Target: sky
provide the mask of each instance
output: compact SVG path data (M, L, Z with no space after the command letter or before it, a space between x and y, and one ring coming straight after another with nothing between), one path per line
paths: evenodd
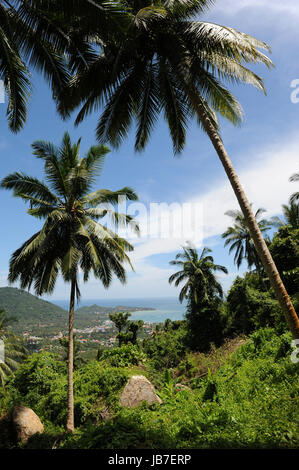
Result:
M229 274L219 278L226 292L236 276L246 271L246 263L238 271L220 236L231 222L225 211L238 208L235 197L219 160L209 140L194 122L189 128L186 147L179 157L174 157L166 123L161 118L146 149L142 154L134 154L133 132L117 151L113 151L107 156L103 172L94 187L114 190L129 185L138 193L140 204L128 208L141 224L141 238L129 237L135 248L131 256L135 272L128 271L128 283L123 287L116 278L107 291L93 278L81 288L83 299L162 297L176 297L179 289L169 285L168 280L174 269L168 263L188 240L192 241L200 251L204 245L210 247L216 263L228 267ZM281 2L270 0L218 0L212 8L199 19L232 27L252 35L268 43L272 48L271 58L276 67L270 70L258 65L254 70L265 79L267 96L248 85L230 88L242 105L245 114L242 126L237 128L222 120L222 138L253 208L265 207L267 217L281 214L281 207L298 188L287 179L299 169L299 84L298 39L299 5L298 0L285 0ZM98 116L94 113L75 129L73 115L68 121L62 121L56 112L48 87L42 78L33 73L33 91L29 105L29 116L24 129L16 135L9 132L5 118L5 104L0 104L0 179L13 171L22 171L42 179L42 163L31 154L31 142L42 139L59 144L65 131L70 133L72 141L82 137L81 151L83 157L85 151L96 142L95 129ZM26 214L25 204L7 191L1 190L0 195L2 214L0 229L0 287L6 286L9 260L12 252L41 227L41 222ZM69 288L59 279L51 299L68 299ZM149 219L149 211L155 204L162 204L162 219L153 213ZM182 207L187 221L182 232L179 222ZM167 234L167 216L173 216L171 234ZM145 233L149 224L153 234ZM159 234L159 226L166 229ZM168 211L170 205L174 212Z

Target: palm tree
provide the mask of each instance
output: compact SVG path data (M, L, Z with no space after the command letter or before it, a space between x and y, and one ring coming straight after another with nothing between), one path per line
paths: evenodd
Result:
M246 259L250 271L254 266L260 274L263 269L260 259L254 246L248 226L242 212L236 210L234 211L227 211L225 214L233 218L234 221L234 225L229 227L222 235L222 238L226 239L224 246L230 245L229 253L235 251L234 261L238 268L239 269L244 259ZM265 211L265 209L260 208L256 211L255 215L260 231L264 233L269 230L272 224L265 219L258 221L260 217Z
M66 83L68 78L66 61L63 56L68 42L58 27L54 26L38 8L38 1L20 0L10 1L0 0L0 17L1 21L0 36L0 77L3 81L8 96L7 117L10 129L14 132L19 131L23 126L27 116L27 104L31 91L29 67L40 70L51 85L53 94L57 95Z
M218 270L227 274L227 269L223 266L215 264L209 248L204 247L199 257L198 251L190 244L183 248L183 252L177 254L175 259L169 263L172 265L179 266L180 270L169 277L169 283L174 282L176 287L182 283L184 284L180 292L179 297L180 302L187 298L186 319L187 333L186 340L189 347L193 350L207 351L210 347L211 343L220 344L222 336L222 324L220 315L220 311L223 295L222 287L215 275Z
M65 132L61 146L57 147L49 142L37 141L32 144L34 156L44 161L44 169L48 185L39 179L16 172L5 177L1 183L2 188L14 190L14 195L31 204L27 211L30 215L45 220L41 230L36 233L14 252L10 260L9 275L9 282L20 281L21 288L33 288L37 295L53 292L58 275L60 272L65 282L70 283L69 330L68 392L68 411L67 430L74 431L73 380L73 333L75 297L80 298L79 279L82 275L83 282L87 282L91 273L107 288L111 284L113 273L124 284L126 280L124 263L130 263L127 251L134 250L130 243L97 221L108 215L115 222L116 227L127 226L138 232L138 226L131 216L117 212L112 208L117 204L119 195L135 201L138 197L132 189L125 187L117 191L101 189L90 193L96 177L101 171L108 148L100 145L91 147L84 158L79 158L80 140L72 146L69 134Z
M66 84L69 77L68 71L74 72L87 65L90 59L95 57L87 39L78 31L77 24L79 18L82 25L87 23L85 18L87 9L89 13L88 22L93 31L96 29L101 32L101 36L106 37L112 25L116 33L124 21L126 16L120 3L101 0L35 0L0 0L0 79L3 79L8 98L7 116L10 129L14 132L19 131L24 125L27 115L27 103L31 93L30 68L40 71L51 86L54 97L58 95ZM93 38L100 42L99 33Z
M239 124L243 116L240 104L227 88L220 83L223 79L229 82L250 84L265 92L263 80L245 65L261 63L270 68L273 62L260 50L270 51L269 46L255 38L231 28L201 21L195 21L191 18L205 11L212 1L208 0L180 0L160 2L147 0L136 2L127 0L126 4L130 7L130 24L123 33L104 42L98 56L75 75L59 98L58 108L63 117L69 116L75 108L82 106L76 119L76 125L103 103L104 109L100 117L96 131L99 142L108 142L117 147L127 135L134 119L136 123L135 149L140 152L145 147L161 112L168 123L175 153L180 152L185 144L186 131L190 118L196 117L199 124L210 139L219 157L236 196L258 254L270 280L294 337L299 339L299 320L263 237L241 184L220 136L216 112L235 124Z
M192 245L189 244L185 247L183 247L183 252L176 255L175 260L170 261L170 265L179 266L180 270L169 277L169 281L170 285L173 281L176 288L183 282L185 282L179 294L179 301L182 303L184 299L192 299L196 305L204 301L214 300L216 297L222 298L223 292L221 285L217 280L215 276L215 272L220 271L227 274L227 269L223 266L214 264L214 258L208 254L212 252L208 247L204 247L199 257L197 250Z
M292 203L299 202L299 192L296 192L291 196L290 201ZM292 182L296 182L299 181L299 173L292 175L289 180Z
M22 343L21 339L16 336L10 331L9 332L8 327L15 319L11 317L7 317L5 310L0 310L0 341L2 342L0 346L1 353L0 358L0 381L3 388L5 383L8 376L12 374L16 370L20 363L25 357L27 352L26 349ZM4 357L1 357L3 353Z
M293 229L298 229L299 227L299 204L295 203L291 196L290 202L289 204L283 205L282 204L283 215L285 219L285 223L281 218L277 217L272 217L271 220L272 225L279 227L286 225L290 225Z

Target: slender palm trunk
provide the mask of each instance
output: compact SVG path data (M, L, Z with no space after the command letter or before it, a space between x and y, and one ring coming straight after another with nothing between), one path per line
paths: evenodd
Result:
M226 151L222 141L218 133L215 129L212 123L206 114L203 107L197 110L203 125L221 161L241 208L247 224L256 249L269 278L271 285L274 290L285 316L286 320L294 338L299 340L299 320L291 301L267 246L255 218L248 200L230 159Z
M68 356L68 406L67 431L74 433L74 408L73 385L73 353L74 349L73 340L74 318L75 287L76 282L74 278L71 283L70 305L69 308L69 333Z

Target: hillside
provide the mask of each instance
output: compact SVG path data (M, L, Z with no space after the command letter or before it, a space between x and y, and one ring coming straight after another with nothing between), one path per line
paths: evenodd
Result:
M186 366L186 360L183 356L177 368L169 370L153 369L151 360L140 349L129 346L113 349L113 355L108 351L97 361L91 361L74 371L76 406L75 411L76 433L72 435L62 431L67 416L66 401L67 377L65 364L48 352L32 355L21 365L12 381L7 386L5 393L0 394L0 416L9 415L16 400L35 410L45 426L45 434L33 436L24 447L30 449L51 449L55 448L76 449L178 449L297 449L299 441L298 426L298 366L290 360L291 334L277 335L273 329L263 329L252 334L244 344L243 338L230 343L229 351L224 351L223 347L202 356L192 380L186 374L178 376ZM135 408L122 407L118 399L131 375L144 375L151 381L162 400L162 404L148 405L144 403ZM4 419L0 421L0 448L14 448L18 446ZM225 357L220 366L215 368L215 372L203 376L202 371L208 363L210 371L224 353Z
M55 350L60 348L59 339L62 335L66 335L68 330L68 312L62 308L48 301L46 301L23 290L9 287L0 288L0 308L6 311L8 317L14 317L17 321L13 322L9 327L15 334L24 336L26 340L32 347L34 351L45 349ZM109 314L120 310L129 311L146 310L146 308L138 307L128 307L124 306L108 307L99 306L95 305L80 307L75 312L75 331L80 342L84 343L85 350L90 348L97 349L100 345L105 346L110 345L110 338L117 334L109 319Z
M62 308L18 288L5 287L0 289L0 309L4 309L7 313L8 316L15 317L18 321L14 323L13 328L16 333L20 333L27 329L38 326L42 327L58 325L65 325L67 318L67 312Z
M76 310L76 314L103 314L108 315L109 313L113 313L121 311L127 311L131 312L142 311L150 311L155 310L154 308L142 307L134 307L130 306L118 305L115 307L107 307L100 306L96 304L94 304L90 306L83 306L79 308Z

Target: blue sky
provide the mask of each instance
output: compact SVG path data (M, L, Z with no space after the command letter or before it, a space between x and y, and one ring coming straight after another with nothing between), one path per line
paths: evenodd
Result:
M218 0L215 6L201 19L232 27L257 37L268 43L272 49L271 57L276 67L269 71L264 67L256 67L257 73L264 77L267 90L267 96L250 87L240 86L232 89L244 108L245 116L242 127L234 128L230 123L222 122L222 137L250 200L254 208L265 207L268 216L280 214L282 205L295 190L295 183L289 183L288 179L291 174L299 171L299 105L291 102L291 82L299 77L298 50L298 35L299 5L297 0L286 0L282 3L271 0ZM132 134L117 151L112 151L107 157L103 173L96 186L116 189L125 186L132 186L139 195L140 201L148 207L150 203L200 204L203 210L203 245L211 247L216 263L226 265L230 274L220 279L226 290L238 272L226 250L220 236L231 220L223 213L229 209L237 209L237 204L222 167L208 139L194 123L189 129L186 147L179 158L174 158L166 124L161 120L156 127L146 151L141 154L134 154ZM31 143L36 139L50 140L59 145L64 131L68 130L73 140L82 136L82 155L95 141L96 113L89 117L77 128L73 127L73 118L63 123L56 112L46 83L38 76L33 74L34 89L29 106L29 118L23 130L17 136L9 132L5 120L5 106L0 104L0 179L13 171L22 171L42 178L42 164L31 155ZM182 238L154 239L143 236L138 240L134 240L135 250L131 257L135 268L135 273L128 273L128 283L124 288L116 279L107 292L98 282L92 280L81 289L84 298L120 298L177 296L177 289L168 285L168 277L173 272L168 263L186 240ZM0 198L5 222L0 227L1 250L0 255L0 286L7 285L8 264L11 253L40 228L41 222L26 214L25 205L6 191L1 191ZM59 279L52 299L67 299L69 294L67 286ZM200 249L200 240L197 236L194 240Z

